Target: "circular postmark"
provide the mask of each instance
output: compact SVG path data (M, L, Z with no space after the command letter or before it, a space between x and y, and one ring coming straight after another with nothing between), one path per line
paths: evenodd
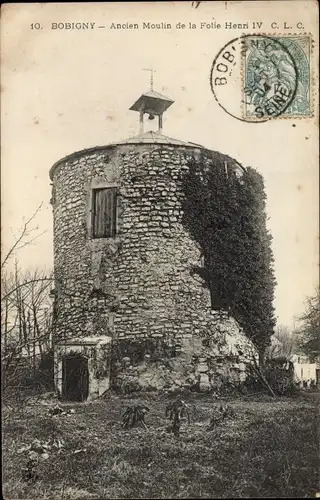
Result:
M297 89L298 75L296 63L284 44L276 38L265 35L244 35L232 40L219 51L212 64L210 76L211 89L218 104L230 115L239 120L247 122L263 122L284 114L294 98Z

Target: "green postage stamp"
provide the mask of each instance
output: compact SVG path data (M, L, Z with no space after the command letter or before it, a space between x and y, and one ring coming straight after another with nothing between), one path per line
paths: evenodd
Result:
M283 36L253 35L242 38L242 64L243 118L249 121L259 120L263 117L307 117L312 115L312 87L311 60L312 38L307 34Z

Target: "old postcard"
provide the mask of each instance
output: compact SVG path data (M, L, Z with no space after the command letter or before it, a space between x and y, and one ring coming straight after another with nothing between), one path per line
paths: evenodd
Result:
M314 498L320 495L317 420L320 387L319 240L318 4L314 0L270 1L51 3L3 3L1 14L1 156L2 163L1 356L2 367L3 493L5 499L240 498Z

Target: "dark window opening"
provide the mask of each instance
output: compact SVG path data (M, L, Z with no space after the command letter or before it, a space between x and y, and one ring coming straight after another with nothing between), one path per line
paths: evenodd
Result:
M209 286L211 305L211 310L220 311L225 308L224 304L221 299L218 298L211 282Z
M222 301L219 298L213 282L210 276L210 270L213 268L214 264L211 259L209 255L201 255L201 262L203 270L203 275L205 278L207 288L208 287L210 294L210 300L211 310L220 311L223 307Z
M116 235L117 211L117 188L112 187L110 188L94 189L92 195L92 238L114 238Z

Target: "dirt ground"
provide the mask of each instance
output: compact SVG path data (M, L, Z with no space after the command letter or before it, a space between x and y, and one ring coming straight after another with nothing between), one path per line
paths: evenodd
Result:
M173 398L153 394L139 395L135 397L118 396L110 392L105 398L91 403L59 404L66 412L52 417L49 410L57 404L53 399L34 398L3 406L3 494L5 499L59 499L192 498L293 498L297 497L312 498L319 489L319 467L318 434L319 393L310 393L291 399L256 396L219 400L210 395L192 394L182 396L190 406L191 423L183 422L179 439L165 431L169 421L165 418L165 406ZM126 407L136 404L146 404L150 410L146 417L148 429L136 428L126 431L121 427L122 415ZM60 442L59 446L50 448L34 463L36 478L27 482L24 470L28 461L29 447L36 438L41 442ZM226 419L213 430L208 430L210 415L223 403L234 409L234 416Z

